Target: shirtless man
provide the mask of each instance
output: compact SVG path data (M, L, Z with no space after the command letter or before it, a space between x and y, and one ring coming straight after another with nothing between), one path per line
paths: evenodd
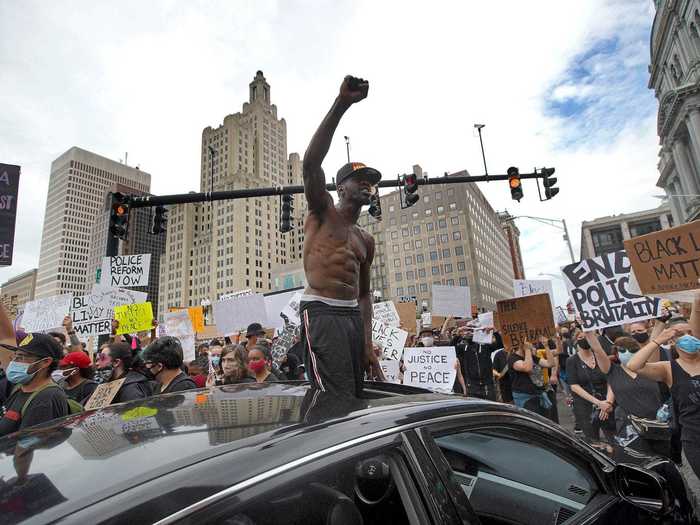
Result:
M350 106L366 98L369 86L367 81L346 76L341 86L340 92L312 139L303 159L303 173L305 193L309 209L305 224L304 265L308 285L301 300L302 340L305 350L305 367L311 383L315 388L335 394L358 396L362 390L363 372L367 371L369 377L384 379L372 346L371 328L372 308L370 285L370 267L374 256L375 244L371 235L356 225L362 206L368 205L381 176L380 172L359 163L348 163L337 172L336 181L339 202L337 207L326 188L325 175L321 167L340 119Z

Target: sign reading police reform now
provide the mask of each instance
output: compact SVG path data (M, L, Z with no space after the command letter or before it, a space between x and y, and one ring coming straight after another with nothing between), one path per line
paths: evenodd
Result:
M147 286L149 281L151 254L142 254L138 255L126 255L107 257L103 259L100 285L108 287L138 287Z
M575 307L581 319L584 332L656 317L660 315L660 299L648 297L634 293L630 290L630 277L631 265L625 251L619 251L568 265L562 269L566 284Z
M17 201L20 173L20 167L15 165L0 164L0 266L7 266L12 264L15 229L17 206Z

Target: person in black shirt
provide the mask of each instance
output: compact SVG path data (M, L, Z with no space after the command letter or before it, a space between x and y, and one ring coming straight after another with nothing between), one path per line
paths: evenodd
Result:
M17 346L2 344L1 346L15 353L6 371L8 380L15 386L3 407L3 415L0 421L0 437L19 430L46 422L70 414L66 393L51 380L51 373L56 367L63 354L63 349L57 341L50 336L42 334L27 334Z
M162 394L178 392L197 388L194 380L184 373L181 368L183 364L183 350L180 342L176 337L166 336L155 340L144 350L141 356L149 379L157 381L158 385L155 390L154 394Z
M493 344L482 344L473 342L473 330L466 326L458 328L456 336L451 340L451 346L455 347L456 354L467 389L466 396L497 401L493 374L493 364L491 360L491 355L495 349Z
M537 358L535 346L527 342L511 352L508 361L509 367L513 374L512 379L512 392L515 405L538 413L543 416L547 417L552 405L551 401L545 390L544 378L542 368L551 368L553 364L551 353L546 349L546 358Z
M508 354L504 348L500 348L493 356L493 366L494 376L498 383L499 389L501 396L501 401L505 403L513 403L512 386L512 375L508 363Z
M94 370L89 356L81 351L68 353L59 363L59 369L53 372L52 376L55 382L63 388L68 398L73 400L81 404L85 404L98 386L97 382L93 380L94 374Z
M268 382L273 382L280 380L272 372L272 355L270 350L267 346L257 345L248 351L248 367L255 379L257 383Z
M97 371L103 382L110 382L124 378L125 380L113 400L112 404L120 403L145 398L153 395L155 385L142 374L131 369L133 358L130 344L124 343L111 343L104 345L98 357L98 366Z

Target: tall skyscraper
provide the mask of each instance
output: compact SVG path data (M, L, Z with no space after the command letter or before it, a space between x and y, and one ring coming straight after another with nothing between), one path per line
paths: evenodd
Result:
M514 279L525 279L525 273L519 239L520 239L520 231L514 221L512 216L506 211L504 212L498 212L497 215L499 219L508 243L513 267Z
M65 293L82 294L89 293L94 282L94 269L88 267L89 251L94 239L96 219L102 208L107 193L113 184L121 184L147 193L150 189L150 174L76 147L72 147L52 162L42 237L36 286L36 299Z
M170 211L165 255L162 259L160 273L160 315L170 307L190 306L217 299L221 294L245 289L264 292L271 290L271 269L273 265L283 265L301 259L303 236L303 210L300 198L295 198L295 231L285 234L279 233L280 198L275 196L172 207ZM222 125L216 128L208 127L202 131L200 188L202 192L302 184L301 165L298 155L287 158L286 120L278 118L276 106L271 103L270 85L259 70L249 86L249 101L243 104L242 111L225 117Z

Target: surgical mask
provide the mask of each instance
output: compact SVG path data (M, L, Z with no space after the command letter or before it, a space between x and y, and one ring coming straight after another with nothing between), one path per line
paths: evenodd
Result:
M157 371L159 372L153 372L153 367L149 368L145 367L143 369L143 374L147 379L152 380L150 381L156 380L157 375L161 372L162 372L162 366L161 369Z
M632 338L634 339L641 344L645 344L649 339L649 334L645 332L640 332L642 333L637 333L631 334Z
M590 346L589 342L585 339L581 339L576 341L578 342L576 343L578 346L578 347L584 350L590 350Z
M266 366L266 362L262 360L257 360L259 361L253 361L249 362L248 366L254 373L258 373L262 371L265 367Z
M700 349L700 339L690 335L684 335L677 340L675 344L676 348L686 353L693 354L697 353Z
M211 355L210 358L212 366L217 367L219 366L220 362L220 356L216 355Z
M635 355L631 352L627 351L618 351L618 358L621 364L625 366L627 366L629 362L632 358Z
M434 338L431 336L427 336L429 337L423 337L422 336L421 341L424 347L432 347L434 343Z
M52 379L55 383L60 383L64 382L65 378L62 370L55 370L51 373L51 377Z
M8 381L14 384L25 385L32 381L38 370L30 375L27 371L28 369L33 363L20 363L15 361L11 361L7 368L6 374Z

